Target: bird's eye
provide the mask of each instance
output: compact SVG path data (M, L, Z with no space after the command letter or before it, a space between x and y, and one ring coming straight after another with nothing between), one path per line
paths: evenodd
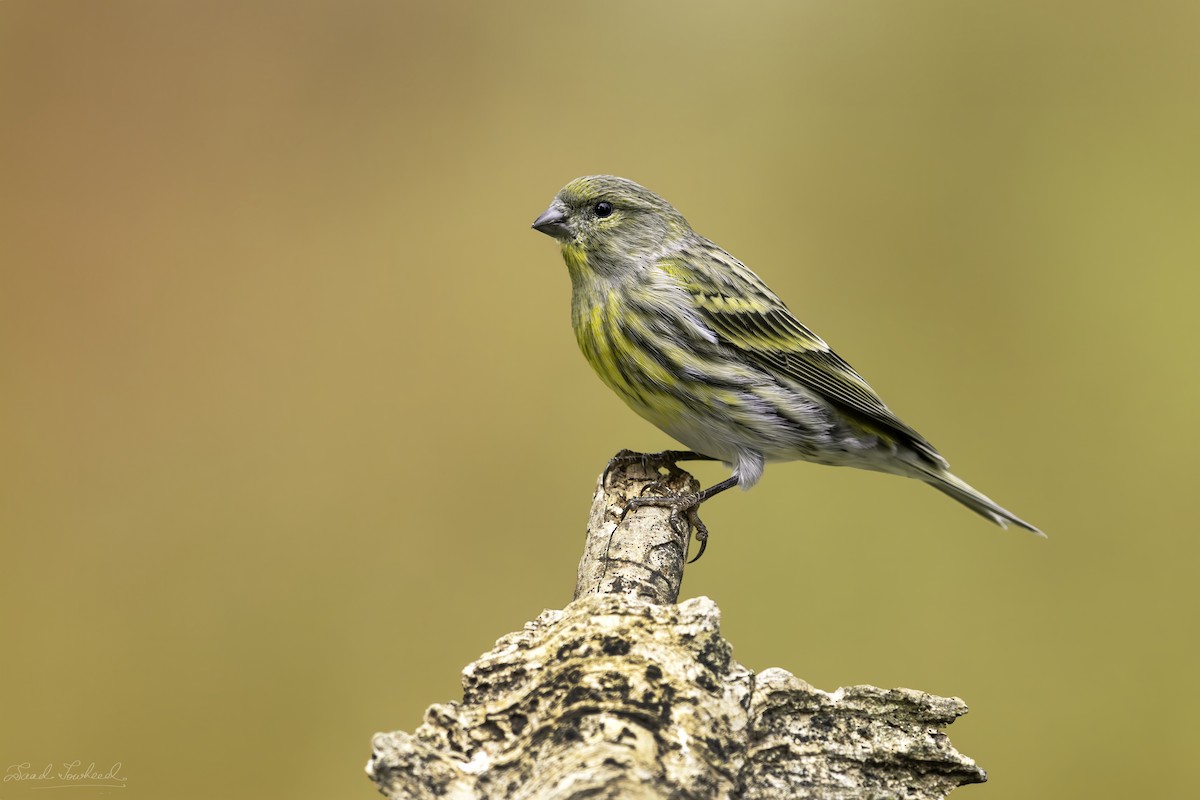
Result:
M609 216L613 213L614 209L613 205L607 201L601 201L595 204L594 210L598 218L605 218Z

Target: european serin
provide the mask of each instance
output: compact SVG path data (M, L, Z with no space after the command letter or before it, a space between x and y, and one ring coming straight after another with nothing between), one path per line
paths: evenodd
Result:
M531 227L558 240L572 281L572 321L580 349L597 373L632 409L695 452L680 457L709 457L733 467L731 477L693 496L669 500L688 514L702 547L708 535L695 510L702 501L735 485L748 489L760 479L766 462L799 460L874 470L919 479L1001 526L1011 523L1036 533L1040 532L949 472L947 462L926 439L892 413L868 384L818 336L799 322L760 278L734 257L693 230L675 207L637 183L611 175L578 178L563 188Z

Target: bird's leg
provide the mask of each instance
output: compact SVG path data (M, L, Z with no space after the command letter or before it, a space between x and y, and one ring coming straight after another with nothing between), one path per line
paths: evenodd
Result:
M701 557L706 549L709 531L698 515L698 508L702 503L719 493L738 485L739 477L735 475L719 483L693 494L684 495L639 497L630 499L621 515L621 519L632 510L645 506L669 507L671 511L671 523L674 527L681 514L685 514L689 527L696 529L695 537L699 547L697 554L687 563L693 563Z

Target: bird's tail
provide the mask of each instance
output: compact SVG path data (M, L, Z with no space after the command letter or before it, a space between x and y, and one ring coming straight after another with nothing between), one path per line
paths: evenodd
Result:
M930 485L966 506L978 514L994 522L1003 528L1007 528L1009 523L1032 532L1045 538L1044 533L1034 526L1026 522L1002 507L948 471L943 470L935 471L930 469L922 471L921 478Z

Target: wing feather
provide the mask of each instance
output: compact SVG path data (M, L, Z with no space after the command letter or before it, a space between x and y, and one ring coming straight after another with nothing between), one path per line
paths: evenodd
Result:
M896 417L860 375L819 337L796 318L779 298L748 268L712 244L701 254L689 253L666 260L659 265L682 283L692 296L696 312L725 345L735 348L750 362L787 377L818 393L872 431L908 444L941 466L946 463L936 449L915 430ZM726 269L720 285L687 262L697 257L717 257Z

